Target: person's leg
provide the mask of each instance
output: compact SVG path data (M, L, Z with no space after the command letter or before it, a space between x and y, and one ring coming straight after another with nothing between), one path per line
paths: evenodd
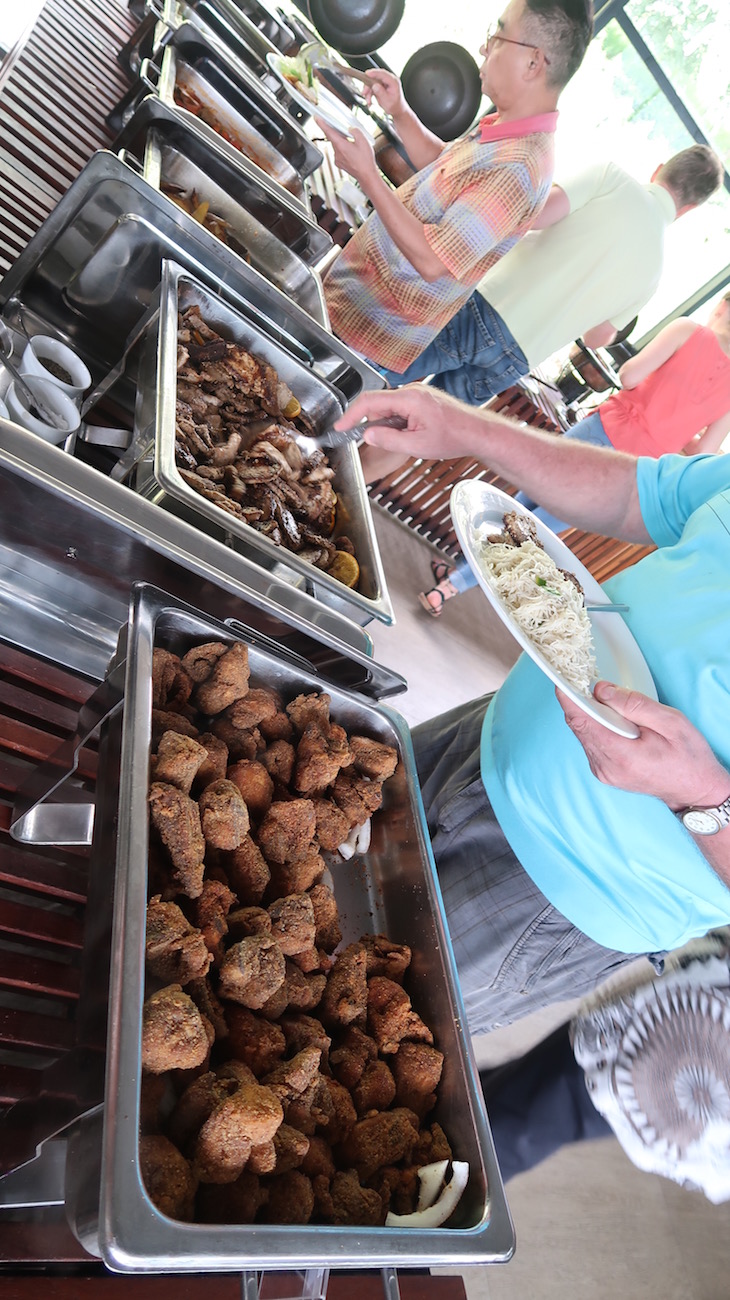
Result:
M567 430L560 436L567 439L589 443L594 445L610 447L612 445L603 427L599 411L596 411ZM563 531L571 525L559 519L541 506L524 492L519 491L514 499L531 511L548 527L557 533Z
M612 972L636 956L603 948L574 927L541 893L513 853L495 817L481 779L479 751L482 721L490 697L484 697L418 726L412 734L425 809L470 1032L483 1033L551 1004L586 994Z
M462 556L453 567L449 568L441 579L433 587L418 594L419 603L433 616L439 616L446 601L472 588L477 585L477 580L467 561Z
M585 1076L574 1056L570 1041L569 1024L565 1023L524 1055L494 1070L484 1071L480 1075L498 1162L504 1181L535 1166L566 1144L612 1135L612 1128L593 1105L585 1083Z

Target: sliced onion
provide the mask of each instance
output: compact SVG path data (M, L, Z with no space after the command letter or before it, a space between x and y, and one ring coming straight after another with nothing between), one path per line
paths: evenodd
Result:
M367 852L370 846L371 838L371 819L368 819L362 826L358 828L358 833L356 843L357 852L363 853Z
M455 1209L468 1182L469 1170L468 1162L456 1162L452 1162L452 1177L441 1193L437 1201L428 1207L405 1215L398 1215L388 1211L385 1226L402 1227L412 1227L426 1229L440 1226L448 1219Z
M442 1187L448 1166L448 1160L443 1160L418 1168L418 1174L420 1186L417 1208L418 1212L428 1208L434 1203Z
M361 828L355 825L350 832L346 840L342 844L338 846L338 851L343 858L347 860L353 856L356 851L358 835Z

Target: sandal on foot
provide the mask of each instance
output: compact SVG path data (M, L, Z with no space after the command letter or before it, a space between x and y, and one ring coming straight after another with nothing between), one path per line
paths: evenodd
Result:
M434 578L437 583L441 583L445 579L446 579L451 571L452 566L448 562L441 560L433 559L430 566Z
M419 593L418 598L421 605L431 616L436 617L441 615L444 603L447 598L443 591L436 587L427 592L423 592Z

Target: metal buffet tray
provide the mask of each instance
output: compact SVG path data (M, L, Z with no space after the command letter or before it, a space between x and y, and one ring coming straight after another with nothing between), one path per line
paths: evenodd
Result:
M147 312L159 288L163 257L171 257L218 291L248 304L248 309L271 323L271 329L302 341L318 374L337 387L349 401L366 388L382 388L383 378L296 304L292 295L277 288L109 151L100 151L93 156L0 283L0 306L17 296L27 312L66 340L84 358L96 382L103 380L122 358L128 339Z
M209 201L211 212L227 221L233 235L247 252L248 263L327 328L329 323L320 275L315 267L333 253L333 240L278 186L268 185L218 147L212 145L161 100L148 95L137 118L144 156L140 172L150 185L164 193L169 185L189 195L195 189L200 201ZM123 156L129 161L128 149Z
M394 616L386 585L358 452L353 443L327 452L335 473L334 484L338 500L338 525L352 540L360 568L359 590L352 590L227 512L189 487L177 470L175 451L178 313L194 303L209 326L272 365L291 389L317 430L326 427L345 408L339 393L313 371L300 344L290 341L296 352L275 339L242 311L234 308L179 266L165 261L161 286L159 332L149 330L141 367L135 441L142 454L135 463L134 488L156 503L177 512L228 540L228 544L286 579L305 581L309 590L325 603L339 609L360 623L376 618L390 624Z
M102 1139L100 1114L82 1121L70 1143L67 1170L67 1214L81 1243L117 1271L171 1271L297 1268L330 1264L339 1268L487 1263L510 1258L514 1237L464 1023L464 1016L419 790L409 732L401 716L347 691L331 690L331 715L340 725L397 747L401 763L385 787L383 807L373 819L371 848L354 869L344 863L332 871L345 944L364 933L383 933L414 950L407 986L415 1007L432 1029L445 1058L438 1105L432 1114L450 1138L456 1159L469 1161L470 1177L454 1227L425 1230L376 1227L192 1224L171 1220L152 1206L141 1181L138 1153L148 842L147 796L151 727L151 660L155 645L179 653L208 640L234 641L229 628L155 590L141 587L134 593L128 629L117 846L115 911L111 958L107 1072ZM319 681L289 662L251 646L252 682L278 690L285 700L319 688Z
M212 45L221 45L253 71L294 117L302 119L302 111L287 94L286 90L271 71L266 61L267 53L281 53L276 45L230 0L174 0L165 0L161 20L173 31L184 22L191 23Z
M282 104L255 73L218 42L206 37L191 23L183 23L173 33L162 54L161 66L155 77L147 60L140 69L140 95L147 89L156 94L214 140L226 139L248 156L251 164L288 191L308 211L309 199L303 182L323 162L323 156ZM183 88L196 95L219 130L175 102L175 88ZM125 96L119 108L108 116L111 130L121 130L133 120L138 105L133 96Z

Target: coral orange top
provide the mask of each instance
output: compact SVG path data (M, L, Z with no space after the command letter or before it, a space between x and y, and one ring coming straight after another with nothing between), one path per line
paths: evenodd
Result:
M678 452L695 435L730 410L730 358L725 354L712 330L700 325L669 359L635 388L620 390L597 409L605 432L614 447L637 456L656 457L668 452Z

